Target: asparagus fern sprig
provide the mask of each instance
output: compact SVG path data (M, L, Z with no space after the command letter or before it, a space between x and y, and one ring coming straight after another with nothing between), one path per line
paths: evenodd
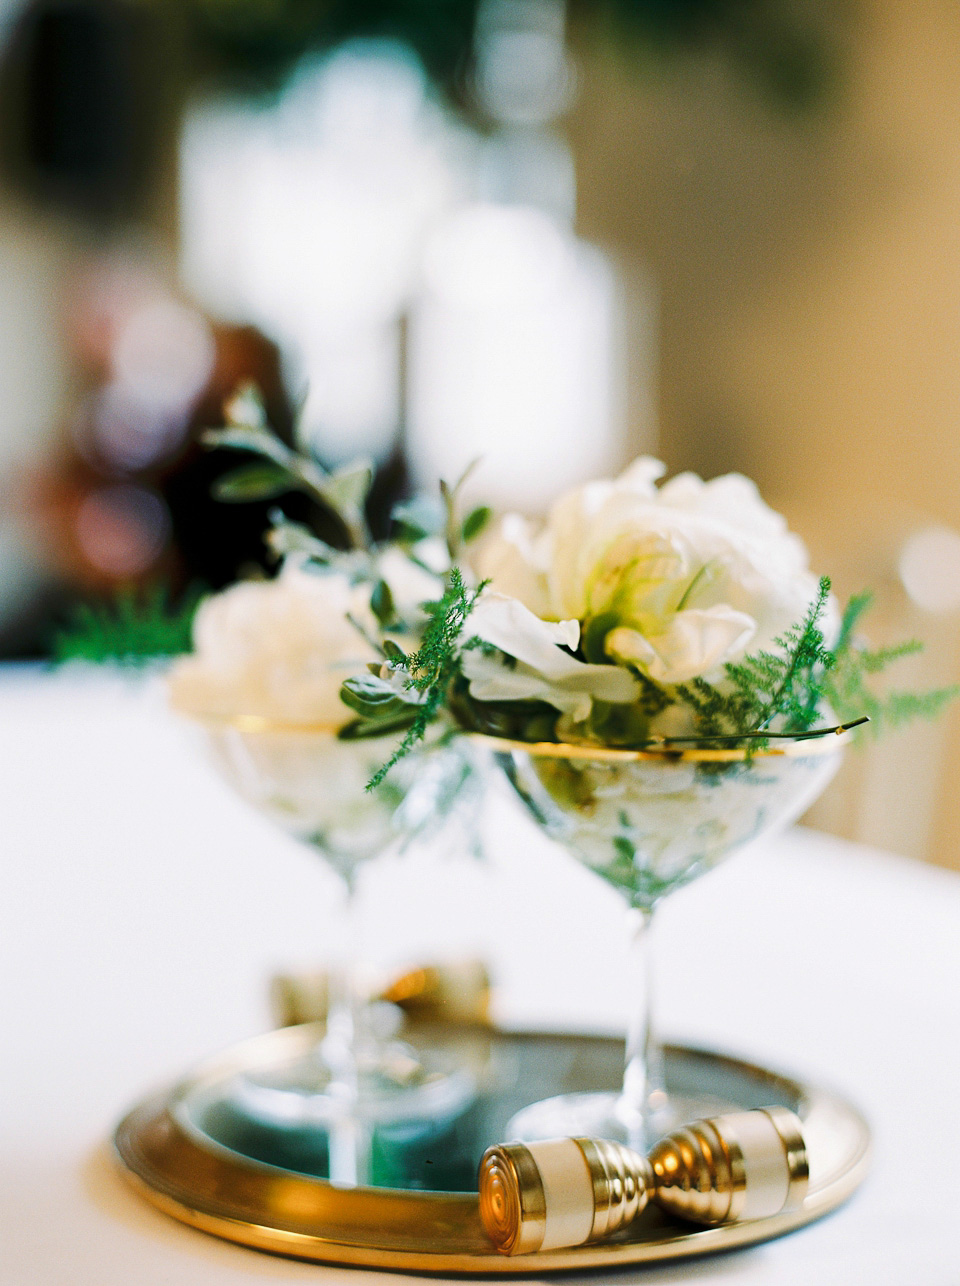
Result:
M872 601L872 595L865 592L851 598L844 613L837 641L834 648L835 662L823 679L824 698L840 717L848 717L854 709L870 716L875 734L894 729L916 719L933 720L960 694L960 685L946 686L919 693L897 690L879 696L869 681L897 661L923 651L923 644L916 640L909 640L895 645L872 649L856 637L856 626Z
M923 651L923 644L915 640L872 650L857 638L856 627L873 600L869 593L856 594L848 601L833 647L827 647L821 625L828 604L830 581L823 577L816 597L803 620L776 639L777 652L762 651L726 667L723 688L698 679L676 688L677 699L693 708L698 736L705 740L728 736L739 740L771 734L775 724L777 735L808 736L824 710L832 710L843 722L840 730L870 721L876 734L918 718L933 719L960 693L960 684L919 693L897 691L879 694L870 682L898 660Z
M346 737L377 736L399 728L405 728L404 736L389 758L368 784L368 789L375 789L393 766L423 740L430 725L448 701L449 689L459 673L458 661L465 624L485 584L472 589L467 586L459 569L454 566L450 571L447 588L440 599L423 605L427 619L418 648L406 655L395 642L387 640L384 645L386 660L383 665L371 667L377 672L348 679L341 688L341 699L359 715L340 735Z
M793 735L808 733L820 716L826 676L836 663L836 654L826 646L821 623L828 604L831 586L828 577L820 579L817 595L802 619L775 640L775 650L761 650L725 667L725 683L720 687L700 678L675 686L676 699L693 709L698 733L704 737L737 736L756 736L770 730L776 721L778 733Z

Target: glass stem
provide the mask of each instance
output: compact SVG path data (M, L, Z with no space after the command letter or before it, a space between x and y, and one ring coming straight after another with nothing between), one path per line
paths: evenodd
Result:
M628 1144L643 1152L657 1136L656 1116L665 1106L661 1050L653 1034L652 1003L651 935L652 909L632 908L627 915L630 938L630 956L629 977L633 1006L627 1032L624 1082L616 1113L626 1128Z
M330 1106L328 1121L329 1177L332 1182L352 1187L369 1181L370 1132L359 1116L360 1078L358 1063L362 1001L358 991L354 965L354 948L357 924L354 890L348 882L343 907L338 957L331 962L328 973L328 997L326 1030L319 1052L329 1079L324 1092Z

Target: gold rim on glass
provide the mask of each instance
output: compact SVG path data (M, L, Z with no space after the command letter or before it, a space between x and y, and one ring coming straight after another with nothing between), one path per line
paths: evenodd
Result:
M247 713L227 714L195 711L173 706L175 714L204 726L231 729L243 732L325 734L336 737L349 720L342 724L314 722L303 722Z
M564 742L528 742L478 733L468 735L498 752L524 752L534 757L570 759L615 763L650 762L735 762L764 758L802 758L835 753L853 740L850 731L840 730L813 737L809 736L756 749L751 747L723 748L703 745L683 746L666 742L641 749L625 749Z
M850 730L842 728L817 735L807 734L758 748L746 747L733 748L713 747L702 744L680 745L665 738L662 744L652 744L640 749L626 749L565 742L529 742L476 732L463 733L472 739L502 752L523 751L535 757L577 759L616 763L643 762L740 762L748 759L790 757L801 758L831 754L848 745L853 739ZM226 714L191 711L175 708L176 713L204 726L230 729L246 733L321 734L337 737L344 726L317 722L301 722L248 713Z

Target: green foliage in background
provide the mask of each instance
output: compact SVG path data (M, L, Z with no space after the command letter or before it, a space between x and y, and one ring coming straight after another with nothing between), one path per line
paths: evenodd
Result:
M342 525L351 549L367 549L373 543L365 514L365 505L374 474L372 462L364 456L330 473L309 448L294 449L286 445L267 421L265 405L257 386L247 381L239 387L225 405L226 426L205 431L203 442L208 448L223 448L255 457L255 461L242 464L219 478L213 486L213 496L220 501L236 503L270 499L295 490L306 494L338 519ZM325 561L336 552L313 536L313 556ZM294 432L300 442L299 422Z
M854 710L869 717L875 736L886 730L893 730L917 718L929 720L938 717L948 703L960 694L960 684L918 693L896 690L880 695L871 686L872 677L885 671L892 663L923 651L923 642L912 640L888 647L872 649L856 637L856 626L873 601L869 591L851 597L845 611L839 636L833 650L835 661L824 676L824 698L841 718L849 717Z
M157 586L140 592L131 590L120 593L113 601L76 605L65 625L56 632L52 640L52 656L56 664L80 660L98 664L111 663L139 666L159 658L175 656L190 651L192 623L205 591L195 586L177 602L173 602L165 586Z

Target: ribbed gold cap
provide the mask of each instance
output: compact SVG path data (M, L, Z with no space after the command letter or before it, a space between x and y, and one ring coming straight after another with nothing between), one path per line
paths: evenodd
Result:
M808 1185L809 1166L800 1120L786 1108L773 1107L728 1114L696 1122L673 1132L656 1144L650 1154L656 1202L672 1215L708 1226L743 1219L765 1218L801 1205Z
M499 1251L509 1255L529 1253L540 1249L546 1227L546 1202L539 1169L528 1147L520 1142L494 1146L485 1152L480 1164L478 1178L480 1215L485 1231Z
M652 1199L671 1215L703 1225L769 1217L802 1204L808 1182L808 1160L800 1120L784 1107L725 1114L677 1129L654 1146L648 1159L616 1142L601 1139L571 1138L501 1145L487 1150L481 1162L478 1183L480 1215L485 1229L499 1251L511 1255L575 1246L608 1236L632 1222Z

